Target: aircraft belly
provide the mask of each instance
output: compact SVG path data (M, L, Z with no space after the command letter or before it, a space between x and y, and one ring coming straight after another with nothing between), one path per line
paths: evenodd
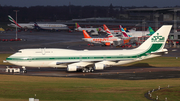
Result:
M21 66L34 67L48 67L49 61L22 61L20 62L8 62L10 63Z

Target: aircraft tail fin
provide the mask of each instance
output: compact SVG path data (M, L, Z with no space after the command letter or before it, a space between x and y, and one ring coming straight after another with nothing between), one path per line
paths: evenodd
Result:
M150 33L147 35L151 35L155 33L153 29L149 26L149 28L148 28Z
M81 28L78 23L75 23L76 27L77 28Z
M119 26L121 33L122 31L123 37L129 37L126 32L120 24Z
M165 44L169 34L172 27L172 25L164 25L160 28L151 36L143 43L136 49L141 49L148 50L149 53L154 52L163 51Z
M8 15L9 21L10 21L20 28L22 28L10 15Z
M110 37L114 37L107 26L104 24L103 23L104 30L107 32L109 38Z
M35 21L34 23L34 28L37 29L43 29L40 27L39 26Z
M83 31L84 38L91 38L88 33L84 30Z

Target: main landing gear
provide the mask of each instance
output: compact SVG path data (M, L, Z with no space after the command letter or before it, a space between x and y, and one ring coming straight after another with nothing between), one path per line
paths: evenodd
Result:
M95 70L91 67L84 67L82 70L83 74L85 72L93 72Z

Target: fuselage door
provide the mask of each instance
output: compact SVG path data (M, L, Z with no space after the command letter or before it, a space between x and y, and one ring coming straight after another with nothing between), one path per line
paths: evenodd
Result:
M32 57L30 55L28 58L29 63L30 62L32 61Z
M106 58L106 55L103 55L103 59L105 62Z

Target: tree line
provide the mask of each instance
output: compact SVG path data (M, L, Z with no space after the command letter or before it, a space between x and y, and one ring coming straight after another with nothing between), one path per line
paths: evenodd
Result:
M119 14L124 12L123 7L113 7L112 4L109 6L76 6L72 5L66 6L41 6L23 7L3 6L0 6L0 13L1 11L0 17L0 21L3 22L7 22L8 20L8 19L7 15L11 15L15 20L16 14L14 10L18 10L17 16L18 18L18 22L26 22L43 21L49 21L64 20L68 20L85 18L98 17L107 17L118 18Z

